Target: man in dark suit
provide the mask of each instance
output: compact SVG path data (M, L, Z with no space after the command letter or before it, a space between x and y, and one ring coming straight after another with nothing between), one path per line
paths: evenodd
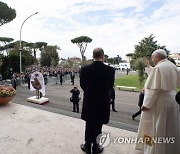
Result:
M140 92L139 97L138 105L139 107L139 111L132 115L132 119L135 120L135 116L136 117L141 114L141 108L143 104L144 96L144 89Z
M72 85L74 85L75 74L73 70L70 74L70 78L71 78Z
M60 85L62 85L63 81L63 72L61 70L60 75Z
M107 124L109 122L110 112L110 91L112 88L114 84L114 74L115 72L113 68L104 64L103 65L104 56L104 52L102 48L95 48L93 52L94 63L93 61L93 63L82 68L80 72L80 85L84 92L84 94L82 110L81 118L86 121L85 136L85 144L81 144L81 148L84 152L89 153L91 153L91 145L93 154L97 153L101 153L103 150L103 148L99 146L97 142L96 141L96 137L100 134L102 133L102 128L103 124Z
M115 112L117 112L115 108L115 89L113 87L110 92L110 103L112 106L112 110Z

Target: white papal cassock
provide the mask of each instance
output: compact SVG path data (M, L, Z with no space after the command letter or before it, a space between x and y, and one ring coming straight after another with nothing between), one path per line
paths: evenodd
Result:
M144 154L180 154L180 107L175 100L176 90L177 87L180 87L180 73L175 65L166 59L159 62L151 71L149 75L145 84L145 95L143 105L151 110L142 112L138 132L138 138L143 138L148 135L147 139L153 142L150 143L149 142L145 143L143 142L137 143L135 148L138 150L143 150Z

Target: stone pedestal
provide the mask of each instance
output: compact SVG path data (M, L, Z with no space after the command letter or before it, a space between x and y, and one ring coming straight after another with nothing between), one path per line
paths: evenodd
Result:
M41 105L45 104L49 102L49 99L45 97L42 97L38 99L38 98L35 97L37 96L35 96L27 98L27 100L28 102L37 104Z

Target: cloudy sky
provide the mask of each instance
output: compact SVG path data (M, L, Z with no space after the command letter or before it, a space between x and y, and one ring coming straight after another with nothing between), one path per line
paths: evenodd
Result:
M94 40L87 46L85 56L91 59L92 51L95 47L102 47L107 55L111 57L119 55L124 58L127 53L134 53L134 45L138 44L139 41L153 33L160 45L166 45L169 50L173 53L180 53L180 0L0 0L16 10L17 16L13 21L0 27L0 37L11 37L18 41L20 37L20 29L21 25L26 18L33 13L38 12L38 14L31 17L25 23L22 30L22 40L29 42L46 42L50 45L58 45L61 49L59 52L59 56L64 58L76 56L80 57L79 49L75 44L71 43L71 39L83 35L88 36Z

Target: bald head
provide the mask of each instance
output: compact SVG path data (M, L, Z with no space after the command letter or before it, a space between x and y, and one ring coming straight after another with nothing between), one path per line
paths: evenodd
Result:
M103 60L104 58L104 52L102 48L95 48L93 51L93 58L96 60Z

